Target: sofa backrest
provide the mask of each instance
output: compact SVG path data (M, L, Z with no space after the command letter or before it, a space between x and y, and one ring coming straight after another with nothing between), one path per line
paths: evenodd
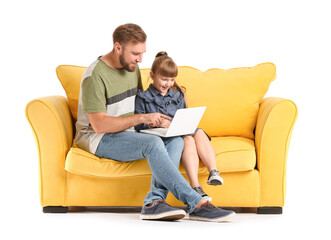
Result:
M243 67L224 70L215 68L203 72L195 68L184 66L179 67L179 73L176 80L180 86L185 87L189 107L206 106L206 111L199 125L202 128L211 136L239 136L254 139L253 133L255 126L260 103L267 91L271 82L276 78L276 66L272 63L264 63L251 67ZM59 79L67 95L71 111L75 120L77 117L77 113L80 85L82 76L86 68L77 66L65 65L60 65L56 70ZM142 80L145 90L150 83L149 74L150 69L141 69Z

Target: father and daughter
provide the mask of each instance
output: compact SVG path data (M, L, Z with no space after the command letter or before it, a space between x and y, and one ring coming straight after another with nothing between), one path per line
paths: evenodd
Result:
M86 70L82 78L78 107L75 142L78 147L97 156L122 162L129 162L146 158L152 173L150 190L144 200L140 218L147 220L177 220L186 216L186 211L168 205L165 200L169 191L178 199L186 205L190 220L194 220L220 222L225 221L236 214L232 211L216 207L210 203L211 199L203 190L198 180L199 158L210 172L207 184L214 185L221 185L223 181L216 167L215 160L215 153L207 135L202 129L197 129L194 134L180 137L162 138L154 135L141 133L131 130L134 125L137 131L144 128L169 127L171 119L177 110L188 106L185 95L185 88L180 86L175 82L178 72L178 68L172 59L164 52L157 53L150 75L153 82L146 91L138 93L138 89L142 89L141 77L138 63L142 62L142 57L146 50L146 42L147 36L140 26L133 24L125 24L116 28L113 34L113 49L93 62ZM189 179L190 185L178 170L179 162L181 158Z
M187 100L185 93L185 87L177 85L176 78L178 74L178 68L175 62L170 58L166 52L159 52L156 56L151 68L150 75L152 82L147 90L137 94L135 102L135 113L138 114L152 113L157 112L173 118L177 110L188 107ZM215 154L214 150L210 142L210 138L202 129L198 128L193 134L182 136L184 143L184 147L182 155L182 162L188 177L191 187L207 201L212 201L212 198L205 193L200 184L198 178L199 158L202 161L210 173L206 184L217 186L223 184L223 180L220 176L220 174L216 167ZM171 122L167 119L163 118L161 123L157 125L142 123L135 126L135 130L139 131L139 130L157 127L165 128L169 127Z

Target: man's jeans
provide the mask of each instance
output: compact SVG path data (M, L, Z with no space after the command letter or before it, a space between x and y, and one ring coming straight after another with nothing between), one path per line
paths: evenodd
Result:
M183 139L179 137L163 138L153 135L135 132L125 131L122 132L109 134L109 133L104 134L99 144L95 155L99 157L111 159L124 162L147 158L152 174L151 189L144 200L144 206L157 200L165 200L169 191L178 199L188 206L188 212L191 213L202 198L199 194L192 189L184 177L180 173L178 168L184 144Z

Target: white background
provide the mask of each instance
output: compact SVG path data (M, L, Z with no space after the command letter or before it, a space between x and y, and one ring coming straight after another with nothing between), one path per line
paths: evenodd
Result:
M36 1L12 1L2 4L0 9L1 109L1 175L1 231L2 239L17 239L26 236L46 237L50 239L67 239L75 237L81 239L109 239L117 235L130 238L140 235L147 238L162 239L176 236L191 238L195 236L206 239L229 239L237 237L252 239L278 239L285 236L326 238L331 236L327 222L330 215L330 135L330 63L331 48L330 25L330 8L325 1L318 0L312 1L234 1L137 1ZM30 100L47 95L66 95L55 75L55 68L61 64L87 66L99 56L112 50L112 32L119 25L130 22L139 24L148 35L147 48L141 68L150 67L156 53L164 49L180 66L185 65L204 70L215 68L249 67L264 62L274 62L277 68L277 78L270 86L267 96L284 97L292 100L298 105L299 115L293 133L287 164L287 196L283 215L238 214L231 223L220 224L185 221L176 222L150 222L140 221L137 214L93 213L43 214L39 203L38 186L38 157L31 129L25 118L25 106Z

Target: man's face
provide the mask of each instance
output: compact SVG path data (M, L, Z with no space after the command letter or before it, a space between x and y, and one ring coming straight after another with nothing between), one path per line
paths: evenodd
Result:
M134 72L137 64L138 62L141 63L143 54L144 53L146 52L146 43L136 43L130 42L123 46L122 48L122 52L120 56L119 57L120 62L124 69L125 69L130 72Z

